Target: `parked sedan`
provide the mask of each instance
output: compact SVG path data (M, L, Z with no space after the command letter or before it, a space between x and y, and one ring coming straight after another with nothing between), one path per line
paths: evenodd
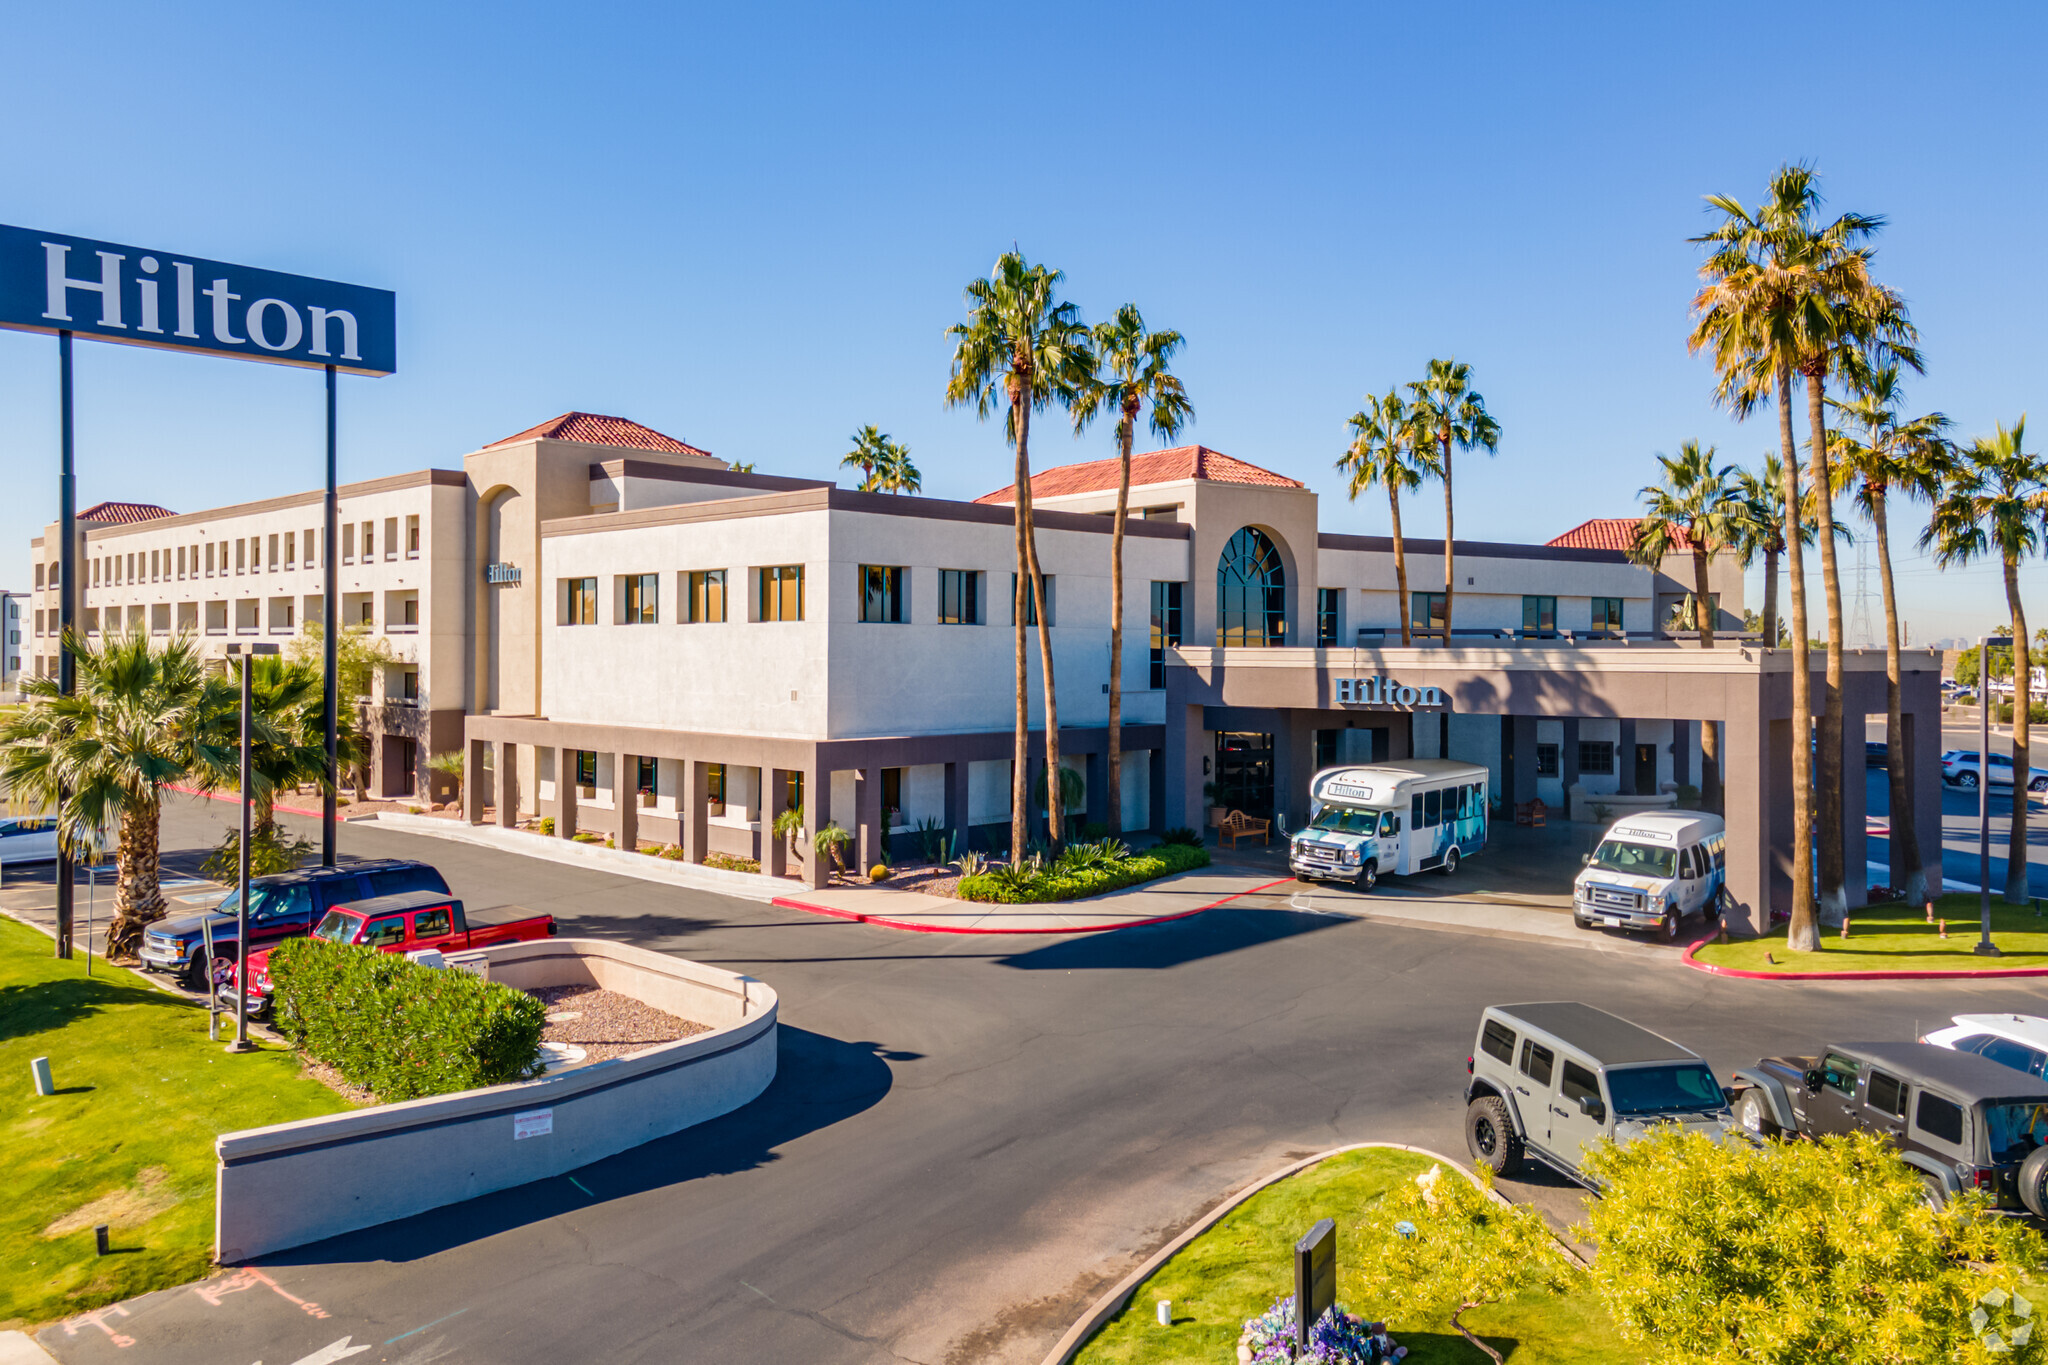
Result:
M1970 1052L2035 1077L2042 1077L2048 1066L2048 1019L2016 1014L1967 1014L1953 1017L1953 1026L1930 1032L1920 1041L1960 1052Z
M1967 789L1975 789L1980 783L1979 755L1971 750L1944 757L1942 768L1944 782ZM1993 753L1990 758L1989 783L1992 789L2013 786L2013 765L2010 756ZM2048 770L2030 766L2027 788L2031 793L2048 793Z
M0 865L53 861L58 857L57 822L55 816L0 817Z

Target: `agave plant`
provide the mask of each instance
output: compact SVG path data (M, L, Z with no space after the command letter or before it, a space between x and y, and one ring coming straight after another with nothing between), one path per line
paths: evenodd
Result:
M999 890L1012 892L1027 891L1041 876L1041 867L1038 859L1029 859L1021 862L1013 862L997 866L990 871L989 876Z
M950 865L956 869L963 878L980 875L986 872L989 866L986 855L971 850L952 860Z

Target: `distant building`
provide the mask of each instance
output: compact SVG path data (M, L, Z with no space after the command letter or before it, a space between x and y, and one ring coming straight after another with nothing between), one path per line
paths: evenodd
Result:
M29 609L30 594L21 591L0 590L0 693L11 694L17 689L23 661L22 646L27 621L24 614Z

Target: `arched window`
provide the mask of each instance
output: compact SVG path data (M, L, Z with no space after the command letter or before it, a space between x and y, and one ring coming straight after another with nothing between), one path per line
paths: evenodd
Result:
M1285 572L1279 552L1270 538L1255 528L1245 526L1234 534L1220 557L1218 569L1218 644L1227 647L1279 647L1285 644L1286 626Z

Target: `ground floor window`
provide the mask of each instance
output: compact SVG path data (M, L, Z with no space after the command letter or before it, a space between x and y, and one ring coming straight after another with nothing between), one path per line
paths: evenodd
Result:
M1446 628L1447 594L1417 592L1411 594L1410 624L1412 630L1432 630L1441 631Z
M707 803L710 814L725 815L727 770L724 763L705 764L705 784Z
M636 760L636 791L642 794L652 796L658 791L657 760L651 757L639 756Z
M1523 595L1522 608L1523 613L1522 628L1526 631L1554 633L1557 627L1556 614L1557 600L1555 596L1543 596Z
M938 623L971 625L980 623L979 600L979 572L970 570L941 569L939 573L940 598L938 610Z
M579 750L575 752L575 781L579 787L594 787L597 779L597 756L595 752Z
M1535 747L1537 777L1556 777L1560 775L1560 746L1555 743L1547 743L1539 742Z
M1579 771L1583 774L1611 775L1614 771L1614 744L1607 741L1580 741L1578 748Z
M725 570L688 571L684 576L685 621L689 623L723 623L726 619Z
M1183 582L1153 581L1151 585L1150 643L1150 666L1149 687L1155 691L1165 687L1165 649L1183 644Z
M860 621L870 623L902 623L906 620L903 598L904 569L897 566L861 565L860 569L861 591Z
M889 817L892 813L900 817L903 807L902 789L903 769L899 767L881 769L881 790L880 803L885 825L890 823Z
M1333 766L1336 762L1339 729L1320 729L1315 732L1315 767L1319 769Z
M1596 632L1622 633L1623 629L1623 598L1596 597L1591 599L1591 629Z
M1215 770L1216 805L1240 811L1255 817L1270 818L1274 809L1273 735L1243 732L1216 732Z
M804 789L803 772L791 770L785 774L784 809L797 810L802 809L804 800Z
M758 619L762 621L797 621L803 619L803 565L767 567L758 570L759 592Z

